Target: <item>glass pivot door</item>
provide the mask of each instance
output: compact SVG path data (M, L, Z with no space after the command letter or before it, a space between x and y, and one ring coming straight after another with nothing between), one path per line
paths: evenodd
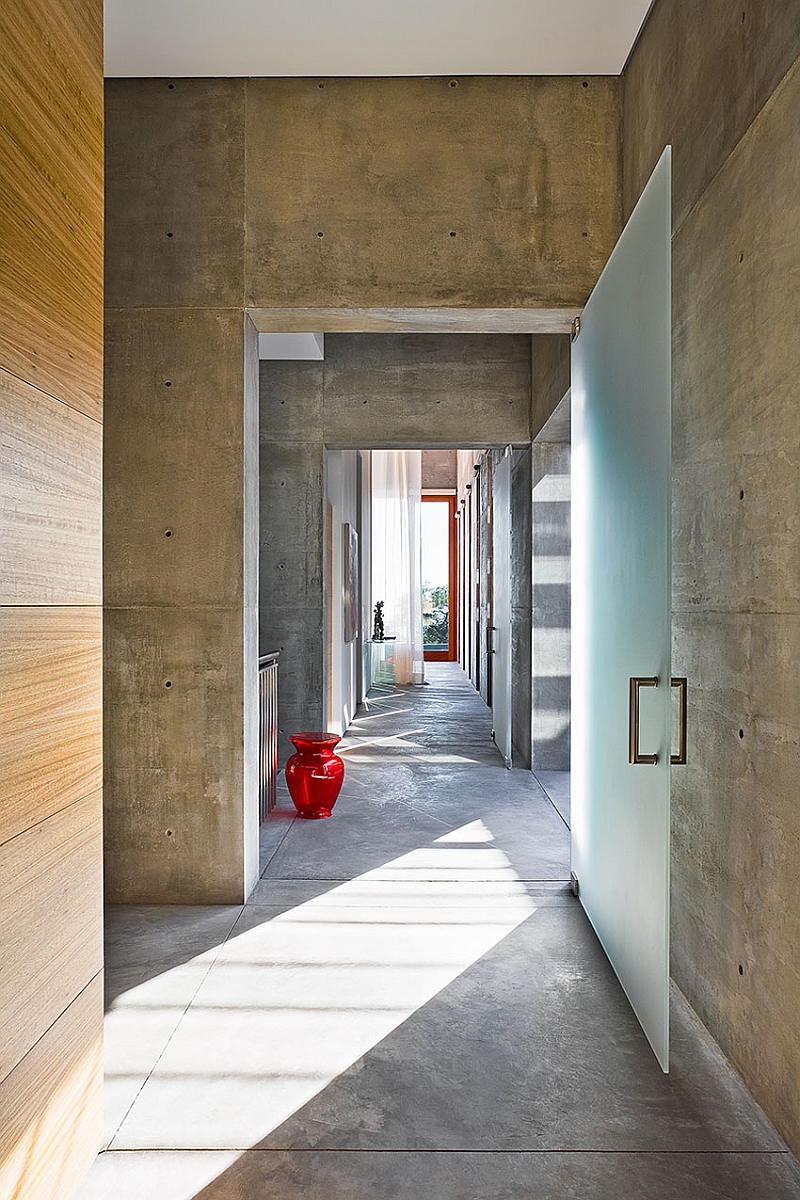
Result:
M573 596L572 637L572 866L582 903L664 1071L669 1065L669 930L671 558L671 312L670 308L671 154L667 147L585 308L572 346Z

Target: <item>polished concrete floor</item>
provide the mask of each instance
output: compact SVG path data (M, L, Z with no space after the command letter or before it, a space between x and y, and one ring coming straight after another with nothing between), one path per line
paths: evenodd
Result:
M344 789L330 821L294 820L286 793L262 832L262 879L244 908L112 909L107 940L106 1145L80 1192L80 1200L374 1200L786 1200L800 1196L798 1165L676 993L673 1002L673 1057L670 1077L663 1076L567 883L569 875L569 777L504 769L490 739L491 717L456 665L432 664L425 688L377 690L340 747L347 766Z

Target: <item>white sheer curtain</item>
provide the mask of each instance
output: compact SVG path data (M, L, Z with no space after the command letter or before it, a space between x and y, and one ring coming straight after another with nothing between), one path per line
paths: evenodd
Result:
M387 636L395 635L395 669L397 684L424 683L421 576L421 450L372 451L372 590L373 604L383 599L385 632Z

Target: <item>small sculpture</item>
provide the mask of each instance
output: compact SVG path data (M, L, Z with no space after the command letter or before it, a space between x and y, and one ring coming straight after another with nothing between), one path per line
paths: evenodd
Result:
M378 601L375 606L374 611L373 640L377 642L384 642L385 635L383 615L384 601Z

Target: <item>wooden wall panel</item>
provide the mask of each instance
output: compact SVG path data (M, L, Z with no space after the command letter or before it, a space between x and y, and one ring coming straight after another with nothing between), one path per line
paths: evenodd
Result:
M102 974L96 975L0 1086L0 1200L70 1200L86 1168L88 1157L99 1149L102 1124L102 1024L97 1015L102 1011Z
M103 117L102 44L102 4L70 0L26 0L22 3L0 5L0 43L3 47L0 96L0 365L50 394L97 418L102 414Z
M4 970L0 974L0 1012L4 1013L0 1034L0 1080L6 1077L85 985L102 968L101 792L97 792L28 829L0 847L0 943L3 949Z
M0 366L93 417L101 416L102 360L98 347L102 338L102 232L72 210L49 178L39 172L7 133L0 128L0 338Z
M102 747L101 738L102 575L101 570L103 158L102 0L17 0L0 6L0 551L0 951L0 1200L68 1200L98 1148L101 1136L100 1047L102 1037L101 822Z
M4 433L0 441L0 605L47 604L99 604L102 598L101 577L101 447L102 429L96 421L57 401L0 369L0 425Z
M101 703L101 610L95 607L31 608L0 608L0 731L0 844L102 786Z
M49 178L70 209L86 218L99 234L102 221L103 181L103 38L101 6L81 0L28 0L0 5L0 43L3 47L3 69L0 75L0 123L42 176Z

